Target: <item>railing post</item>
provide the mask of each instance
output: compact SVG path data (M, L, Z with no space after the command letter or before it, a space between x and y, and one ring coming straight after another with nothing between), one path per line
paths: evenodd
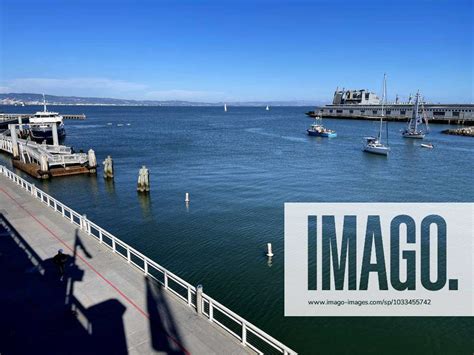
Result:
M80 227L83 231L87 233L87 217L85 213L84 215L82 215L80 222Z
M203 287L200 283L196 288L196 310L199 315L200 315L204 312L202 312L203 300L202 293L203 295Z
M147 260L148 259L144 258L144 274L147 275L148 275L148 265Z
M167 271L165 271L164 274L164 285L165 289L168 289L168 278Z
M213 322L213 308L212 299L209 299L209 321Z
M131 261L131 255L130 250L131 249L127 248L127 262L130 263Z
M187 290L187 296L188 306L191 306L192 302L192 294L191 289L188 285Z
M103 242L103 237L102 232L103 231L99 230L99 243L102 244ZM127 250L128 252L128 249Z
M243 321L242 324L242 343L245 347L247 344L247 329L245 321Z

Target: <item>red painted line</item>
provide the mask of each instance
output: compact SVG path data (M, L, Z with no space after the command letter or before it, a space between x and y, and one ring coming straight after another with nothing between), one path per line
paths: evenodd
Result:
M145 318L150 319L150 315L146 312L139 306L135 303L127 296L116 286L109 280L98 271L88 262L82 257L78 254L75 255L97 275L102 279L110 286L123 298L135 308L138 312L142 314ZM30 216L40 225L47 231L59 242L66 248L72 252L74 252L72 248L68 245L53 231L43 223L40 220L24 207L13 197L6 191L2 187L0 189L3 193L13 201ZM173 337L166 332L165 331L165 335L177 345L185 354L189 355L190 353Z

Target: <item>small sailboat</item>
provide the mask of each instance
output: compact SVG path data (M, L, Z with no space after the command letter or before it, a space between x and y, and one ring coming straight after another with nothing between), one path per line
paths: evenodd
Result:
M268 105L266 107L266 111L269 111L270 109Z
M227 112L227 106L228 105L224 104L224 111Z
M388 146L388 127L387 125L386 133L387 145L382 144L382 133L384 112L384 108L386 97L386 74L384 74L383 88L382 107L382 115L380 119L380 123L378 135L377 137L365 137L364 140L365 140L364 147L364 151L369 153L381 155L388 156L390 149Z
M420 95L418 91L415 98L412 116L409 121L405 130L402 131L402 136L405 138L419 139L423 139L428 129L426 116L424 119L426 127L426 131L420 129L423 120L419 113L419 107Z
M336 131L329 129L325 128L322 124L322 117L320 116L316 116L315 119L315 124L314 122L308 130L307 128L307 134L310 136L315 136L332 138L337 137L337 135Z
M434 147L434 145L430 143L422 143L420 146L424 148L433 149Z

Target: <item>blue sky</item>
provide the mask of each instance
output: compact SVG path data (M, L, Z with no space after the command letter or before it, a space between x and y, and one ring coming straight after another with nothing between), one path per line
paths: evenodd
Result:
M175 99L201 101L300 100L329 101L336 86L357 89L364 88L380 92L383 73L387 72L389 99L397 93L403 98L419 89L430 102L473 102L473 16L472 1L453 0L425 1L224 1L84 1L44 0L38 1L0 0L0 92L44 92L50 94L145 99Z

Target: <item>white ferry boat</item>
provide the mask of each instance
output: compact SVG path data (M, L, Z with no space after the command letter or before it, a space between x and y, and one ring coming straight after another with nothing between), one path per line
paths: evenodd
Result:
M43 142L44 140L49 141L53 141L53 124L56 123L57 127L58 138L61 139L65 137L66 133L63 122L63 117L56 112L47 111L45 98L44 101L44 110L36 112L34 115L29 118L29 133L32 140Z

